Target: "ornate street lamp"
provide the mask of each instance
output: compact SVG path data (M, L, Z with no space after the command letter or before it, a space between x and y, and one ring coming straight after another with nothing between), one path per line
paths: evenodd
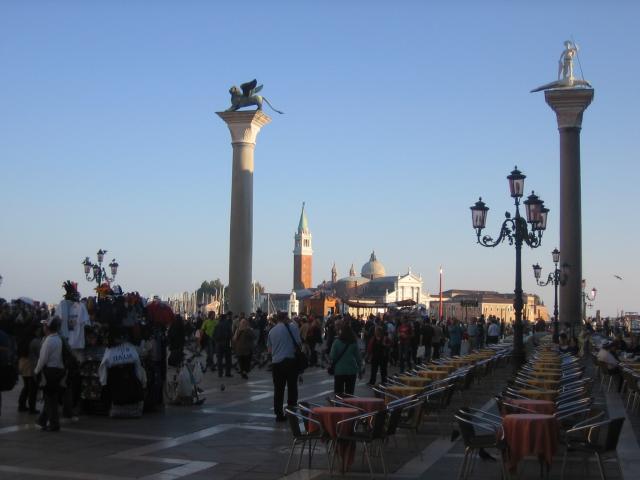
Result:
M526 177L516 167L507 178L509 182L510 194L514 199L515 213L513 217L507 211L498 238L495 240L489 235L482 236L482 231L486 225L487 214L489 209L481 198L470 208L472 213L472 223L477 235L477 243L486 247L495 247L505 240L516 247L516 271L514 305L515 316L514 331L514 357L517 366L521 365L525 358L523 339L523 330L522 313L524 304L522 286L521 261L521 251L523 242L533 249L540 246L543 233L546 228L548 211L544 206L543 201L533 192L524 202L526 214L526 220L519 213L520 200L524 193L524 181ZM531 231L529 231L527 223L531 224Z
M558 285L564 285L566 282L566 274L562 274L561 270L557 267L560 260L560 252L556 247L552 252L552 258L555 265L554 271L549 274L547 280L544 282L540 282L542 268L537 262L533 267L534 274L536 282L539 286L546 286L550 284L554 285L554 309L553 316L554 314L553 327L553 342L557 344L559 340L558 309Z
M87 281L91 282L95 281L99 287L105 280L109 284L114 281L116 276L119 265L114 258L108 266L110 269L111 277L109 277L103 265L104 256L108 251L100 249L96 254L98 262L93 264L87 256L82 263L84 267L84 271Z
M582 288L583 310L583 324L586 325L587 317L586 313L587 307L587 301L592 301L596 299L597 290L594 286L588 294L586 291L586 281L584 278L582 281Z

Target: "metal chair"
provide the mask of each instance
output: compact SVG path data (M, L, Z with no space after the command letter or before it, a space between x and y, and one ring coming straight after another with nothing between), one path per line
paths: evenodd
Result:
M287 461L284 474L288 476L289 466L296 447L299 443L301 447L297 470L300 470L303 455L308 444L308 463L310 469L313 455L317 441L325 437L325 433L320 422L312 418L289 409L285 409L285 413L287 417L290 429L293 436L293 441L290 454ZM312 424L314 428L311 431L310 427Z
M566 432L565 443L565 452L563 458L561 473L563 479L569 450L595 454L597 460L600 474L602 480L606 480L602 462L603 457L615 454L619 438L625 418L620 417L599 422L586 424L582 424L571 429Z
M501 426L490 418L485 418L480 414L475 414L467 409L462 409L453 417L456 419L460 433L462 437L465 448L465 453L462 465L458 476L458 480L466 480L473 470L474 462L474 458L481 449L492 448L497 448L500 452L502 474L503 478L508 478L504 460L504 453L506 446L504 439L504 432Z
M349 442L362 443L364 452L372 478L374 474L371 459L371 454L370 449L373 448L373 444L377 442L379 448L381 464L385 478L387 474L384 456L385 425L387 414L386 410L369 413L340 421L336 424L337 442L344 441ZM338 453L338 445L333 451L335 457ZM346 425L352 425L348 431L344 431ZM329 468L332 472L332 461Z

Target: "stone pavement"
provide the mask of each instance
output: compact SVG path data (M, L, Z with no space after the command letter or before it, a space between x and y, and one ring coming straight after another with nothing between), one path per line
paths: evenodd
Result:
M33 424L35 417L17 412L18 389L3 393L2 415L0 419L0 479L47 479L128 480L135 478L149 480L242 479L273 480L282 478L292 438L286 424L275 424L272 412L272 387L270 373L265 370L255 370L248 381L236 377L220 382L215 374L207 371L203 385L207 399L201 407L169 406L161 413L146 414L140 419L113 419L97 416L83 416L76 422L63 423L61 433L42 432ZM450 442L450 416L440 423L429 421L419 436L419 446L410 445L405 434L397 434L397 444L391 440L385 449L391 479L456 478L462 461L463 447L460 441ZM466 398L454 397L454 408L469 400L476 407L493 408L491 397L500 390L511 373L507 366L474 386ZM304 382L300 387L300 398L321 403L333 390L333 380L324 370L313 369L304 374ZM286 480L329 479L326 456L319 446L311 468L288 474ZM565 478L587 480L599 478L595 462L572 457ZM626 470L637 472L640 450L629 421L624 444ZM500 469L496 463L477 461L471 479L499 478ZM539 478L538 462L532 458L522 462L518 478ZM341 478L368 478L359 450L350 472ZM618 394L607 394L606 399L610 408L625 410ZM607 472L612 480L621 478L616 463L607 463ZM559 479L560 455L551 469L551 480ZM365 395L371 392L361 380L355 393ZM598 393L602 402L606 396ZM639 477L624 475L627 479ZM291 471L297 462L292 461ZM374 468L379 467L374 459Z

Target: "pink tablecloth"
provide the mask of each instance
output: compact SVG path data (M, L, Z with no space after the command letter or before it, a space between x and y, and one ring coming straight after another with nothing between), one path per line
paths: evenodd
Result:
M384 399L380 398L372 397L350 397L342 400L343 402L354 406L364 410L367 412L376 412L381 410L385 408L385 404Z
M526 399L510 399L508 403L532 410L533 412L538 413L551 415L555 413L556 409L554 402L546 400Z
M312 409L313 416L320 421L325 432L330 436L332 440L336 441L337 437L337 422L359 415L359 411L354 408L342 407L336 407L328 406L326 407L316 407ZM353 442L345 442L341 441L336 447L341 458L342 467L341 469L343 473L354 461L355 445ZM349 434L352 427L352 422L345 422L341 428L340 432L343 436Z
M559 424L553 415L539 414L508 414L503 419L503 424L506 442L509 448L509 466L511 470L515 470L520 460L530 454L534 454L548 465L551 465L554 456L559 442Z

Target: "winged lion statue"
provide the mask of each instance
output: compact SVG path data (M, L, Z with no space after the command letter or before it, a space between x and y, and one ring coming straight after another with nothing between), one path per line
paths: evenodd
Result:
M266 98L256 94L262 90L263 85L257 86L257 80L253 79L252 81L241 84L239 88L235 85L230 88L229 92L231 95L231 106L225 111L236 111L244 107L255 105L257 106L257 110L262 110L263 101L267 103L271 109L280 114L285 113L274 108Z

